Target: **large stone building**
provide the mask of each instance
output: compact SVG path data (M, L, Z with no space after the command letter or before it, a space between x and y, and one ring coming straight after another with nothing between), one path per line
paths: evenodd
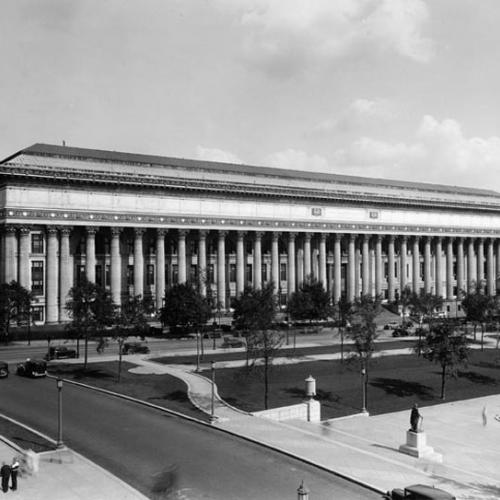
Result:
M115 303L120 304L129 294L149 297L160 308L166 287L178 282L194 281L205 294L209 290L223 309L230 307L231 299L248 285L259 287L271 280L282 305L308 276L319 280L336 301L344 294L350 299L361 294L379 294L392 302L406 285L417 291L422 289L441 295L453 305L459 291L481 284L489 294L496 294L496 274L500 272L500 195L494 191L219 163L40 144L35 144L0 162L1 186L0 206L2 219L0 281L17 280L36 295L33 314L36 321L50 323L68 320L65 304L69 289L83 277L108 287Z

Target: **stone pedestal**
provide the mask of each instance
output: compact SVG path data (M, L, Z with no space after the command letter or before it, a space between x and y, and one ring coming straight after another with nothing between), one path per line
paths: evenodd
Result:
M423 458L441 463L443 459L441 454L434 452L434 449L426 444L426 436L425 432L415 432L408 430L406 434L406 444L401 445L399 448L400 452L419 458Z

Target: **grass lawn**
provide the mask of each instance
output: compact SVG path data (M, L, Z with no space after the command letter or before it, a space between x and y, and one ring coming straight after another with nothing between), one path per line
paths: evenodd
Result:
M48 369L50 374L123 394L196 418L208 421L209 417L192 405L187 396L187 388L184 382L169 375L145 375L128 373L129 369L136 365L126 362L122 363L121 381L117 383L118 367L118 361L112 362L95 363L89 364L87 370L83 371L83 365L68 364L50 365Z
M0 434L16 444L23 449L27 450L30 449L38 453L56 449L54 445L40 436L30 431L23 427L3 418L0 418ZM13 456L16 454L13 450Z
M362 399L361 379L358 365L354 362L342 364L338 361L322 361L273 366L270 376L269 408L285 406L300 403L305 397L305 379L311 374L317 381L317 398L322 402L322 419L344 416L360 411ZM372 415L408 409L415 401L421 406L443 403L440 397L441 378L439 366L414 355L389 356L372 360L369 372L368 393L368 410ZM446 402L500 393L500 350L486 350L482 352L473 350L468 367L461 369L458 378L447 379L446 388ZM246 368L216 370L216 381L220 396L229 403L247 411L264 410L264 386L262 369L258 368L249 372Z

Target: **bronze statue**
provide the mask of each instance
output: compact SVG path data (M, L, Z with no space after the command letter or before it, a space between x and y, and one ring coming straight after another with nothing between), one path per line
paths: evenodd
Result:
M415 433L419 432L419 422L422 418L418 410L418 406L415 402L411 411L410 420L411 427L410 430Z

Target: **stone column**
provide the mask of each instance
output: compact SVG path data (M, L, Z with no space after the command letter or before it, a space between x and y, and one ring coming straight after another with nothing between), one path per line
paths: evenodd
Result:
M341 296L341 258L342 260L341 248L342 234L335 234L334 247L334 283L333 298L335 304L340 300Z
M4 242L5 246L4 263L4 279L7 284L14 280L18 281L18 247L17 230L16 226L10 225L5 226L5 233Z
M448 300L452 300L454 296L453 291L453 237L448 237L446 245L446 297Z
M86 260L85 269L86 277L89 282L95 283L96 279L96 263L95 244L95 240L97 229L94 227L86 227Z
M347 282L347 297L348 301L352 302L355 297L355 271L356 259L355 254L356 248L355 250L356 235L350 233L348 243L348 254L347 273L348 277Z
M488 295L492 296L496 295L496 291L494 271L494 255L493 240L488 238L487 247L487 291Z
M439 235L437 238L436 236L435 251L435 259L436 263L435 274L435 294L439 297L443 297L442 280L442 239Z
M70 318L66 309L66 303L68 299L69 292L72 286L73 281L72 280L73 276L72 263L70 251L70 236L72 229L72 227L65 226L60 228L60 243L59 266L60 271L59 274L59 321L69 321Z
M319 280L323 286L326 291L328 287L327 279L327 275L326 252L326 233L320 234L319 247Z
M498 294L498 287L500 283L498 283L498 280L500 280L500 239L496 239L496 258L495 283L495 288Z
M304 238L304 279L309 280L312 278L311 273L311 233L305 233Z
M122 261L120 253L120 235L122 231L122 227L111 227L111 270L110 268L111 275L111 298L117 306L121 306L122 302ZM135 272L135 265L134 270Z
M381 296L382 292L383 269L382 250L382 235L376 235L375 240L375 292L376 296Z
M206 297L207 293L208 278L207 273L207 263L206 240L208 231L203 229L199 231L198 250L198 264L199 286L200 292L202 296Z
M155 271L156 269L155 291L156 307L159 311L163 306L163 300L165 293L165 241L166 229L162 228L156 228L156 262Z
M296 258L297 288L300 288L304 281L304 258L303 243L303 239L299 244L296 250Z
M356 239L355 244L355 254L354 275L355 273L354 280L354 294L357 299L360 295L361 291L360 283L361 279L361 261L362 257L361 254L361 250L358 239Z
M388 300L392 303L395 299L395 288L394 284L395 280L395 251L394 247L395 235L389 235L388 242Z
M400 249L400 297L407 284L406 266L407 264L407 235L401 236Z
M414 293L419 294L420 270L420 265L419 242L419 236L414 236L413 241L413 249L412 253L413 261L413 284L412 288Z
M262 288L262 258L261 247L263 232L255 232L254 237L254 254L253 258L254 262L253 277L253 285L256 290Z
M364 233L362 243L362 278L361 276L362 284L362 294L366 295L370 293L370 260L369 243L370 235Z
M24 226L20 228L19 247L19 284L23 287L30 291L31 288L30 277L30 263L29 259L30 251L30 227Z
M431 293L432 286L431 279L431 265L432 261L431 254L431 237L427 236L425 239L424 248L424 287L425 293Z
M287 281L288 297L290 298L296 290L296 282L295 261L296 257L295 252L295 247L296 233L289 233L288 238L288 272Z
M459 296L460 292L465 290L465 285L464 262L464 254L463 237L459 237L457 240L457 258L456 256L457 264L457 296Z
M477 283L476 284L477 278L477 267L475 270L474 261L474 239L469 237L468 242L467 257L468 271L467 286L468 292L474 292L474 287Z
M217 290L218 302L220 303L221 309L226 310L226 277L225 254L225 237L228 231L218 230L218 241L217 264Z
M236 296L240 296L243 292L245 287L245 251L244 241L245 231L237 231L237 237L236 260Z
M187 279L186 252L186 238L188 231L184 229L179 229L178 232L178 282L179 284L186 283Z
M58 274L58 230L54 227L48 227L46 232L47 234L47 257L46 280L46 323L54 323L58 322Z
M272 232L271 255L271 279L273 283L273 293L276 294L278 293L280 283L279 268L279 232Z
M144 266L143 243L143 235L146 229L142 228L135 228L134 231L135 238L134 239L134 295L143 297L144 293Z
M482 290L484 290L484 238L478 238L477 253L477 286Z

